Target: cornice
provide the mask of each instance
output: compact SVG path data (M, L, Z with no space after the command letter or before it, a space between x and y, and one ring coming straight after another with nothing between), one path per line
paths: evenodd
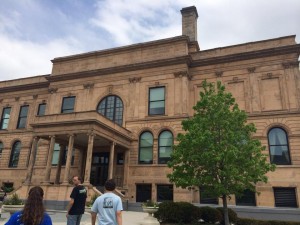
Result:
M296 45L292 45L280 47L265 49L257 51L250 52L246 52L228 55L205 58L194 60L193 61L192 60L191 67L204 66L216 64L232 62L237 61L253 59L258 58L267 57L286 54L295 53L296 53L300 54L300 44L294 44Z
M42 88L46 88L48 87L50 83L48 82L39 82L41 83L36 83L21 85L17 85L9 87L4 87L0 88L0 93L12 92L28 90Z
M185 55L187 56L182 56L174 58L164 59L157 60L148 62L138 63L133 64L107 68L94 70L78 72L76 73L70 73L66 74L54 75L47 77L46 79L51 82L68 80L73 79L77 79L81 78L88 77L103 75L115 73L125 72L138 70L151 68L156 67L160 67L164 66L175 65L181 63L185 63L189 65L190 65L192 60L190 55Z
M104 55L116 53L119 53L125 51L130 51L136 49L148 47L155 46L163 44L174 43L174 41L184 41L189 42L189 38L187 36L181 35L183 36L177 36L175 37L158 40L141 43L125 46L113 48L97 51L90 52L68 56L55 58L50 62L54 63L58 63L61 62L68 61L90 57Z

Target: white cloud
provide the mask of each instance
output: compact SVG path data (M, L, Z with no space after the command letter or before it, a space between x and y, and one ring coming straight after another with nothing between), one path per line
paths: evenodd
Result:
M3 0L0 5L0 80L4 80L51 73L52 65L50 60L57 57L131 44L171 37L181 35L181 8L196 5L198 12L198 39L201 49L207 49L290 35L297 34L297 42L300 42L300 31L299 27L300 15L300 0L276 0L268 1L254 0L250 1L230 0L143 0L136 1L130 0L113 0L67 1L7 0Z

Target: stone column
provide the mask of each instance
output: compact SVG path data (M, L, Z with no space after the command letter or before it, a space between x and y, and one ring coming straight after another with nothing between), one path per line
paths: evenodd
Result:
M24 183L28 185L29 184L31 183L32 176L33 172L33 168L35 163L35 159L37 150L37 146L39 139L38 137L33 137L33 139L32 143L30 156L28 168L27 173L27 175Z
M110 153L109 164L108 175L108 179L112 179L113 177L114 162L115 148L116 143L114 142L111 143Z
M62 164L62 160L64 156L65 145L64 147L64 145L60 145L60 148L58 161L56 173L55 184L59 184L60 182L61 168Z
M128 179L129 163L130 151L131 150L127 149L124 154L125 154L124 157L124 171L123 186L124 188L128 188Z
M65 168L65 172L63 181L63 185L64 183L65 185L69 183L69 177L71 164L73 148L74 140L74 134L71 134L69 137L68 151L67 155L67 159Z
M44 183L49 183L50 181L51 170L52 164L53 153L54 149L55 141L55 136L50 136L50 144L48 154L48 156L46 170L44 179Z
M92 133L89 134L88 147L86 157L85 169L84 180L84 185L89 185L90 183L90 177L92 161L93 146L94 140L94 134Z
M79 153L78 168L78 176L82 177L82 173L83 167L82 168L83 164L84 157L83 154L83 150L82 149L78 149Z

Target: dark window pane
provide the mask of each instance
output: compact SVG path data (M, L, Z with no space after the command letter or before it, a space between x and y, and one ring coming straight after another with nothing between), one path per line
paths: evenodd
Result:
M236 196L236 205L249 206L256 206L255 192L252 191L247 189L248 190L245 190L243 194L240 196Z
M110 96L108 96L103 99L102 99L97 108L97 111L102 115L116 123L121 126L122 126L123 108L123 104L120 98L116 96L112 95Z
M147 200L151 200L152 185L150 184L137 184L136 187L136 202L146 202Z
M21 106L19 116L17 128L25 128L26 126L28 111L29 106Z
M157 185L157 202L169 201L173 201L173 185Z
M7 129L8 127L10 116L11 108L9 107L5 108L4 107L2 114L1 120L1 124L0 129Z
M200 190L200 203L203 204L218 204L218 198L214 196L212 196L212 195L205 192L205 188L201 187Z
M61 113L69 113L74 112L75 98L75 96L71 96L73 97L64 97L63 100Z
M47 104L42 103L44 104L39 104L38 111L38 115L40 116L45 115L46 105Z
M171 154L172 152L173 138L173 134L169 131L163 131L159 136L159 150L158 159L158 163L167 163L170 159Z
M14 144L12 149L9 163L9 167L17 167L18 165L19 158L21 147L21 142L17 141L19 142L15 142L15 144Z
M278 165L287 165L291 164L290 156L289 151L288 140L286 132L283 129L279 128L273 128L269 131L268 136L269 145L270 159L271 163L274 163Z
M165 114L165 88L163 87L159 87L157 88L150 88L149 91L149 107L148 105L149 111L149 115L161 115Z
M143 132L145 133L141 134L139 142L139 163L151 164L153 161L153 135L149 132Z
M278 207L293 207L297 208L297 202L295 188L273 188L274 192L275 202L275 206Z
M3 144L4 143L0 142L0 157L1 159L3 148Z

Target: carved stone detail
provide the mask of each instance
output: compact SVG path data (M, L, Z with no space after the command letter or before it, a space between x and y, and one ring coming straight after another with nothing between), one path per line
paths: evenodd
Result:
M50 88L49 87L48 92L52 94L57 92L58 88Z
M177 71L179 72L174 72L174 76L175 78L179 78L186 77L190 80L192 79L192 75L189 74L188 71Z
M84 89L92 89L94 87L94 83L85 83L87 84L83 84Z
M136 83L141 81L141 77L132 77L134 78L129 78L129 82L132 83Z
M216 71L215 74L217 77L221 77L223 75L223 71Z
M256 69L256 67L248 67L247 70L249 73L254 73Z
M159 82L155 82L155 86L159 86L161 84Z
M37 99L38 97L37 93L36 95L33 95L33 99Z
M108 92L111 94L113 90L113 85L109 85L108 88Z
M20 97L15 97L15 101L19 101Z
M0 99L0 103L2 103L3 99Z

